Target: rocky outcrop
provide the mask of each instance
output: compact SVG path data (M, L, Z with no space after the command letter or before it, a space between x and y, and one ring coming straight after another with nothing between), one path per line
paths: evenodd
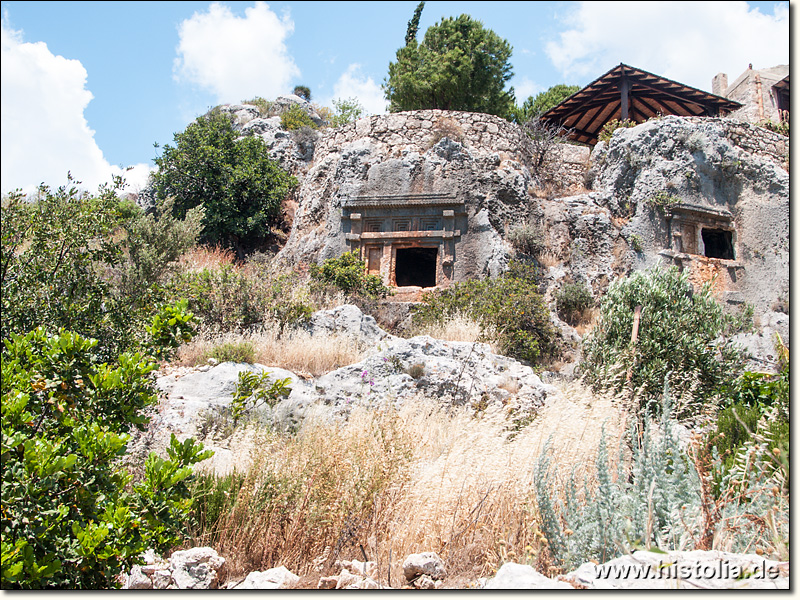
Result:
M317 127L326 123L310 103L295 95L278 96L270 106L268 115L263 115L257 106L246 104L221 105L219 110L232 116L235 129L243 136L257 136L262 138L273 159L277 161L284 170L294 174L302 174L312 159L315 145L320 136L319 132L310 128L294 131L288 131L282 128L280 115L293 106L297 106L306 113Z
M456 258L452 277L454 281L499 274L508 261L509 248L502 238L508 227L524 222L529 218L530 192L536 177L526 165L530 163L530 149L524 134L515 125L490 115L429 110L369 117L336 129L326 130L316 145L314 160L299 191L299 204L290 238L278 258L290 263L319 261L338 256L349 249L342 223L342 206L348 199L359 197L374 198L441 194L453 197L463 204L465 226L456 243Z
M532 417L543 405L547 397L559 393L554 386L543 383L531 368L513 359L492 353L487 345L479 343L449 342L425 336L418 336L407 340L398 338L391 342L378 344L375 352L358 363L340 368L315 379L295 386L288 398L280 402L273 410L273 420L277 426L286 429L296 428L310 414L321 410L331 416L346 418L356 406L399 406L420 396L429 397L449 406L468 406L478 410L503 410L510 421Z
M775 303L789 299L789 174L782 166L776 146L782 143L778 135L752 126L719 119L685 119L677 117L665 117L628 129L618 129L608 144L599 143L591 156L596 174L593 201L607 209L618 232L630 245L627 258L635 269L645 268L660 261L690 270L690 279L697 285L711 282L717 299L734 309L747 303L753 305L758 320L775 321L771 314ZM713 240L706 233L726 239L730 246L728 255L713 256ZM760 142L739 130L752 127L767 141ZM781 335L788 335L788 327L780 330Z
M196 547L186 550L176 551L166 561L149 550L144 556L145 565L136 565L125 578L122 589L150 589L161 590L166 589L199 590L217 589L225 574L225 559L217 554L214 549L207 547Z

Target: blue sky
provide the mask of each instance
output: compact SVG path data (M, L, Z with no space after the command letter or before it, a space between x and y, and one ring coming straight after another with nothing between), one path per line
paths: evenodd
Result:
M380 87L418 2L6 2L2 6L2 193L17 188L30 189L42 181L55 186L65 184L67 170L92 187L123 167L137 165L127 176L133 188L142 185L157 151L152 145L171 143L173 134L214 105L238 102L258 95L271 99L301 83L310 88L314 102L328 106L333 98L357 97L371 114L386 110ZM757 68L789 63L789 2L639 2L633 11L631 2L425 2L419 36L444 17L469 14L512 44L513 84L518 101L558 83L585 85L621 61L706 90L716 72L727 72L731 82L752 63Z

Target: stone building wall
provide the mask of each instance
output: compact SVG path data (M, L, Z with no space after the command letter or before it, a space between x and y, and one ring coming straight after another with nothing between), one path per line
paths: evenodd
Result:
M687 121L698 124L706 122L719 124L723 130L725 137L735 145L752 154L771 159L788 168L789 146L789 138L777 133L751 123L737 120L730 117L723 118L689 117Z
M316 145L315 152L326 154L358 139L368 138L388 146L390 153L398 155L404 152L415 152L424 153L445 136L480 152L498 153L524 164L530 164L532 151L526 137L518 126L494 115L454 111L422 110L366 117L338 128L323 131L323 135ZM588 166L590 151L588 147L565 144L558 144L554 158L555 169L554 178L562 189L583 185L584 176Z
M789 65L780 65L775 67L764 69L748 69L737 78L731 85L727 85L727 75L723 73L718 74L712 81L712 92L743 104L742 108L731 114L730 118L753 123L758 123L768 119L776 123L781 121L777 99L773 90L773 86L789 74ZM761 94L761 103L759 106L759 86Z

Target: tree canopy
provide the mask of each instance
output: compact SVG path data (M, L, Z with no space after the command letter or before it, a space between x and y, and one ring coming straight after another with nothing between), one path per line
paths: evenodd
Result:
M213 111L207 115L200 117L182 132L174 135L174 146L164 146L162 155L154 160L159 168L154 177L157 198L162 201L169 197L174 197L174 215L183 219L189 210L199 206L204 208L203 226L200 241L234 248L241 258L247 250L255 248L266 239L271 227L279 223L281 202L297 183L295 178L283 171L269 156L267 148L260 137L248 137L238 140L230 116Z
M514 120L521 124L539 116L548 110L559 104L567 98L581 89L580 86L574 85L558 84L545 91L541 92L535 96L529 96L525 101L522 106L515 109Z
M397 51L397 61L389 64L389 73L383 87L391 112L426 109L456 110L487 113L507 117L512 114L515 102L513 88L505 89L505 84L513 75L510 59L512 49L508 42L466 14L455 18L447 18L428 29L421 44L407 34L407 44ZM409 23L409 33L415 29Z

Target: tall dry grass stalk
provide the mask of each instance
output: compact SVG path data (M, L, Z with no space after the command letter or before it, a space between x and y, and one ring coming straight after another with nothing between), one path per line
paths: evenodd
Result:
M257 332L248 334L228 333L214 336L202 335L179 348L175 362L178 366L193 366L205 363L213 354L214 348L222 344L248 342L254 346L256 362L269 366L282 368L301 374L307 374L316 377L344 366L358 362L364 357L364 350L353 337L343 334L317 334L313 336L302 330L281 333L278 324L268 323Z
M542 549L533 497L533 467L544 444L551 436L560 468L565 473L591 463L597 450L601 422L608 420L612 431L616 412L610 398L596 398L574 383L544 408L534 422L509 440L508 423L502 409L490 410L477 419L471 410L447 410L431 399L421 398L398 409L354 411L347 423L334 423L312 416L295 436L283 437L268 432L257 444L251 468L244 474L244 487L216 524L199 533L196 542L214 546L229 562L232 577L282 564L299 574L332 574L335 559L367 559L378 561L382 585L401 583L403 559L412 552L437 551L447 563L449 585L461 585L491 572L506 560L530 560Z

